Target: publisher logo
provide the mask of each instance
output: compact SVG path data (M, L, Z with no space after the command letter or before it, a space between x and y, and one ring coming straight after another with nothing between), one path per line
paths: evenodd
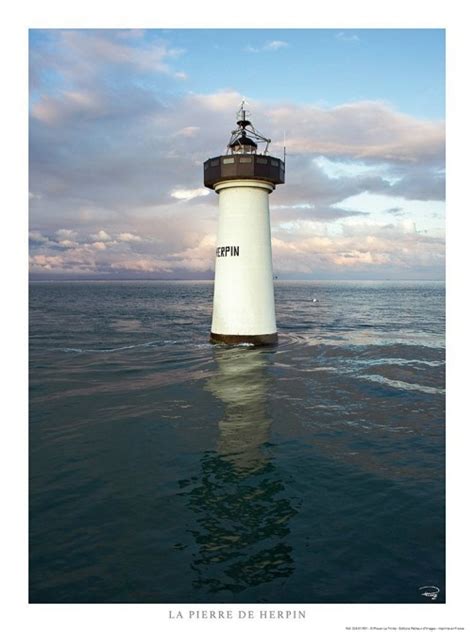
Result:
M422 596L433 601L435 601L437 598L440 591L439 587L435 586L423 586L418 589L420 592L421 596Z

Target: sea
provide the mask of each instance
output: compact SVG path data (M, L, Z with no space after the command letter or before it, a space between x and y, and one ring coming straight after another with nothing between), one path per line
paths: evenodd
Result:
M274 282L279 342L274 348L209 344L213 283L205 281L31 282L30 286L29 575L31 603L445 603L445 288L443 282L343 281Z

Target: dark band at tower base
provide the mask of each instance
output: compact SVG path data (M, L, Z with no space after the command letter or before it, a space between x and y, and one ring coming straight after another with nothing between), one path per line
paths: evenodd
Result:
M216 344L252 344L256 346L273 345L278 344L278 333L276 332L271 334L253 335L237 335L219 334L211 332L210 337L210 342Z

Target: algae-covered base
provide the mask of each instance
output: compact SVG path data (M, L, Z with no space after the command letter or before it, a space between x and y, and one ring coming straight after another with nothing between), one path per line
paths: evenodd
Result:
M278 336L277 332L269 334L255 335L241 335L219 334L211 332L210 337L210 342L216 344L222 343L225 344L252 344L256 346L273 345L278 344Z

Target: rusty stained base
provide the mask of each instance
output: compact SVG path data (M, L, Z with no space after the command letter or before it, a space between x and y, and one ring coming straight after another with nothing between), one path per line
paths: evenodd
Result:
M210 342L216 344L241 344L243 343L252 344L256 346L273 345L278 344L278 336L277 332L271 334L253 335L237 335L219 334L211 332L210 335Z

